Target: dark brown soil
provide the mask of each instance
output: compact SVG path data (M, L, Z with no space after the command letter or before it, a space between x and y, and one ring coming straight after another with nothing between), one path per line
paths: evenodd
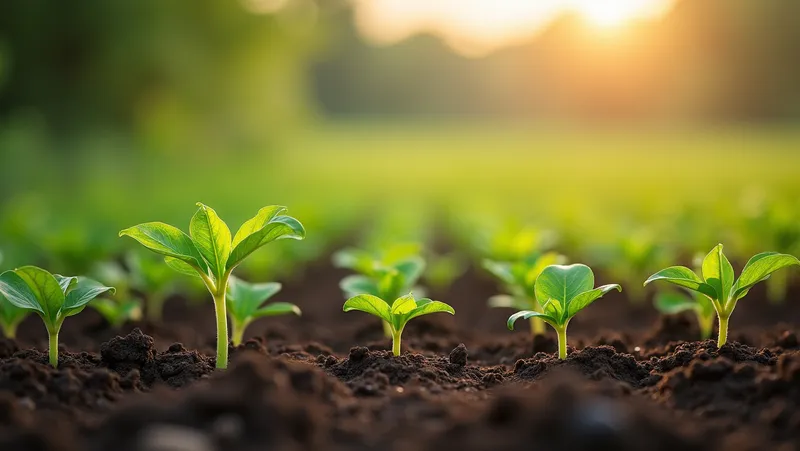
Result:
M320 263L301 279L315 283L290 283L275 299L296 302L303 308L304 317L268 318L253 325L244 344L231 350L231 369L223 372L213 370L214 318L210 301L190 306L182 297L168 301L164 324L130 324L118 331L109 328L96 313L88 312L66 320L58 369L49 368L39 320L31 317L22 325L20 341L0 340L0 450L301 450L505 450L528 449L569 450L745 450L800 449L800 306L793 302L778 307L765 302L758 287L739 306L732 319L731 342L718 350L713 340L695 341L698 331L691 316L660 318L646 306L631 307L622 295L611 295L587 308L570 326L568 359L557 360L553 333L533 339L525 329L511 333L504 328L509 310L487 310L484 300L497 291L491 280L471 271L447 292L433 295L457 308L457 316L434 315L413 321L404 332L404 353L394 358L378 321L368 315L341 312L342 297L336 286L343 273Z

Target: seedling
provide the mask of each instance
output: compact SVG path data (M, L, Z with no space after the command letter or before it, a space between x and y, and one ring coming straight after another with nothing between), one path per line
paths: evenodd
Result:
M244 332L251 322L263 317L283 315L292 313L298 315L302 315L299 307L293 304L284 302L277 302L263 305L268 299L281 290L281 283L262 283L252 284L231 276L228 286L227 304L228 312L232 325L232 342L235 347L241 344Z
M518 310L530 310L541 312L541 308L536 300L534 286L537 278L547 266L565 263L566 257L554 252L549 252L542 254L533 254L525 259L515 262L500 262L487 259L483 261L484 268L502 281L508 294L495 295L488 299L488 306L495 308L514 308ZM531 331L532 335L540 335L545 333L544 322L535 316L530 318Z
M755 284L766 279L774 272L782 268L794 265L800 265L800 260L791 255L772 252L761 253L754 256L749 260L743 269L739 279L734 281L734 272L731 264L723 252L723 245L719 244L705 256L702 265L702 278L689 268L681 266L675 266L664 269L650 276L644 283L646 285L654 281L663 280L699 293L709 298L717 314L719 322L719 328L718 347L723 346L727 341L729 319L739 299L743 298Z
M159 222L144 223L121 231L120 236L130 236L152 251L164 255L166 264L176 271L201 278L214 300L217 328L217 351L216 368L227 369L228 357L228 339L226 305L226 295L232 271L248 256L266 244L279 239L293 239L300 240L305 237L305 230L297 219L284 214L287 209L281 206L270 206L262 208L256 216L246 221L232 239L230 230L213 209L198 202L199 208L190 221L189 235L170 225Z
M104 297L100 297L90 304L106 321L111 327L118 328L128 321L135 321L141 319L142 312L140 300L134 297L130 289L130 279L128 274L120 264L114 261L109 261L96 264L91 274L103 283L116 287L116 296L112 299Z
M535 297L541 307L541 311L521 311L510 316L507 322L508 329L513 330L516 320L537 317L553 327L556 331L558 336L558 355L561 360L566 359L567 353L567 327L571 319L580 311L597 299L614 289L622 291L621 285L615 284L609 284L594 288L595 279L592 271L588 266L581 264L571 265L552 265L545 268L538 277L535 284Z
M418 255L419 246L415 244L399 244L388 248L383 252L376 255L366 251L355 249L346 249L334 254L334 265L355 270L361 274L346 276L340 283L340 287L348 299L361 294L369 294L382 299L395 299L413 290L425 267L425 260ZM393 335L390 323L383 322L384 332L388 338Z
M141 255L131 252L126 255L125 262L130 274L131 286L144 294L144 313L148 322L157 323L162 320L165 300L176 290L176 273L159 261L156 255Z
M65 318L80 313L89 301L104 293L113 293L115 288L104 286L93 280L83 277L66 277L55 275L35 266L27 266L13 270L4 272L0 276L0 292L12 304L19 308L37 313L42 319L46 327L49 338L49 362L55 368L58 364L58 334Z
M684 293L676 291L665 291L657 293L654 299L654 305L659 312L665 315L672 315L687 311L691 311L695 313L700 331L700 335L703 340L710 338L713 331L714 320L716 315L714 307L709 298L702 294L694 291L688 293Z
M393 346L392 351L395 356L399 356L401 349L401 338L404 327L411 319L424 315L440 312L445 312L454 315L455 311L450 305L426 298L415 300L413 293L398 298L391 304L376 296L367 294L363 294L352 297L345 302L343 309L346 312L357 310L377 316L390 325Z

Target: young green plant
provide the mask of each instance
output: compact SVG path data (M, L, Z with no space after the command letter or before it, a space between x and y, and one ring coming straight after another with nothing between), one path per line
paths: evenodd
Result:
M89 306L98 312L112 328L120 328L125 322L140 320L142 314L141 301L131 293L129 275L117 261L108 261L95 264L91 274L102 283L116 287L116 294L114 298L98 297Z
M276 302L264 305L268 299L281 290L281 283L249 283L235 277L231 276L228 286L227 307L232 326L232 342L235 347L241 344L245 330L254 320L265 317L290 314L301 315L301 311L299 307L293 304L284 302Z
M418 254L420 246L412 244L398 244L376 254L356 249L347 249L337 252L334 256L334 266L351 269L359 273L344 277L339 284L347 299L362 294L369 294L382 299L397 299L405 293L415 290L420 291L415 286L425 268L425 260ZM389 323L384 321L384 332L387 337L392 336L392 330Z
M297 219L284 214L287 209L281 206L270 206L262 208L254 217L246 221L232 239L230 230L213 209L198 202L199 209L190 220L189 236L177 228L161 222L144 223L121 231L119 236L129 236L154 252L164 255L166 264L177 271L189 275L200 277L213 298L215 307L217 330L217 345L216 368L227 369L228 357L227 305L226 296L232 271L257 249L275 240L284 239L303 240L306 231Z
M16 338L16 333L18 326L28 315L31 311L20 308L11 303L0 293L0 327L5 337L13 339ZM0 253L0 263L2 263L3 257L2 253Z
M723 252L723 244L718 244L705 257L702 264L702 278L689 268L681 266L675 266L664 269L650 276L644 283L646 285L652 282L662 280L702 294L710 300L717 314L719 325L718 347L723 346L727 341L729 319L739 299L744 298L755 284L766 279L777 270L794 265L800 265L800 260L791 255L772 252L761 253L754 256L747 262L738 280L735 280L733 267Z
M125 261L131 281L131 286L144 294L144 313L148 322L155 323L162 321L164 304L167 298L178 289L176 278L177 274L159 260L157 255L141 255L130 251L126 256Z
M621 285L615 284L609 284L594 288L595 279L592 270L587 266L580 263L570 265L552 265L545 268L538 277L535 284L535 297L541 307L541 311L521 311L510 316L507 322L508 329L513 330L515 322L520 318L525 319L536 317L553 327L556 331L558 336L558 353L559 359L566 359L567 353L567 327L571 319L580 311L597 299L614 289L622 291Z
M0 293L12 304L19 308L37 313L42 319L48 332L49 342L49 363L56 368L58 364L58 334L65 318L75 315L81 312L89 301L102 294L114 292L114 288L105 286L91 279L83 277L66 277L52 274L40 268L33 266L27 266L4 272L0 276Z
M440 312L455 314L454 309L447 304L426 298L416 300L410 292L409 294L398 298L391 304L376 296L368 294L363 294L352 297L345 302L343 308L345 312L356 310L374 315L389 324L391 331L392 343L392 351L395 356L399 356L401 351L401 339L404 328L411 319L424 315Z
M522 260L514 262L503 262L487 259L483 260L483 267L499 279L509 294L503 294L492 296L488 301L488 305L493 308L513 308L519 310L530 310L541 312L541 308L536 300L534 286L537 278L546 267L555 264L562 264L566 262L566 257L554 252L548 252L543 254L534 253ZM530 327L532 335L541 335L545 333L545 323L537 317L530 317Z

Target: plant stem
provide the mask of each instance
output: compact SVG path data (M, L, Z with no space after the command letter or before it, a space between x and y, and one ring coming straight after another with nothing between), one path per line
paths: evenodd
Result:
M718 347L721 347L726 344L727 340L729 315L719 315L719 330L718 343Z
M400 356L401 352L401 344L402 328L401 330L392 332L392 343L393 341L392 351L394 356Z
M228 337L226 307L226 290L224 285L214 296L214 300L217 328L217 346L216 369L226 369L228 362Z
M704 316L698 313L697 318L698 323L700 331L701 339L705 340L710 338L713 332L714 316Z
M243 340L243 335L247 325L246 321L241 323L232 319L232 324L231 341L234 346L239 346Z
M58 344L58 332L52 333L52 331L49 335L49 362L53 368L58 368L58 351L59 353Z
M557 333L558 339L558 355L560 360L565 360L567 356L567 335L566 333L567 329L567 325L565 323L563 326L555 328Z
M393 332L391 326L387 321L383 320L382 321L383 329L385 337L393 337Z

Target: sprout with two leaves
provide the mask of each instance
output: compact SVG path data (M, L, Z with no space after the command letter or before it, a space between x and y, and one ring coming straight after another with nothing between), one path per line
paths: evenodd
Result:
M555 252L549 252L542 254L532 254L523 260L515 262L503 262L487 259L483 260L483 267L502 281L508 294L493 295L488 301L488 305L493 308L513 308L519 310L530 310L538 312L542 311L540 306L536 300L534 287L537 278L547 266L566 263L566 257ZM530 318L530 327L532 335L541 335L545 333L545 323L535 316Z
M405 243L389 246L383 251L376 253L350 248L337 252L333 258L335 266L354 270L360 274L347 276L341 280L340 287L348 299L361 294L368 294L383 299L396 299L412 291L420 291L415 286L425 268L425 260L419 255L420 247L417 243ZM390 323L383 321L384 332L387 337L391 337L393 332Z
M254 320L265 317L290 314L301 315L301 311L299 307L293 304L284 302L264 303L281 290L281 283L249 283L231 275L228 283L227 304L228 314L230 318L232 327L232 342L235 347L241 344L245 330Z
M765 280L773 273L778 270L789 266L800 265L800 260L791 255L772 252L761 253L754 256L747 262L738 280L735 280L733 267L723 252L723 244L718 244L702 261L702 278L689 268L681 266L675 266L664 269L650 276L644 283L646 285L652 282L662 280L702 294L708 298L716 312L719 322L718 347L723 346L727 341L729 319L739 299L747 295L751 288L759 282Z
M376 296L365 294L355 296L347 300L343 307L343 311L347 312L355 310L371 314L380 318L389 325L393 342L392 351L395 356L399 356L401 352L401 339L404 328L411 319L424 315L440 312L445 312L454 315L455 311L451 306L442 302L432 300L427 298L415 299L413 294L409 294L398 298L391 304Z
M49 363L56 368L58 364L58 335L64 320L68 317L80 313L91 300L100 295L114 292L114 288L105 286L91 279L83 277L67 277L52 274L45 270L34 266L26 266L0 274L0 292L8 302L21 309L34 312L42 318L48 333L49 341Z
M592 270L587 266L580 263L570 265L552 265L545 268L538 277L535 284L535 297L541 307L541 311L521 311L510 316L507 322L508 329L513 330L515 322L519 319L539 318L556 330L558 337L558 359L566 359L567 353L567 327L571 319L580 311L597 299L614 289L622 291L621 285L615 284L608 284L594 289L595 278Z
M281 206L270 206L262 208L256 216L246 221L233 237L228 227L211 207L198 203L199 208L190 221L189 236L174 226L159 222L144 223L121 231L119 236L129 236L154 252L165 255L165 262L176 271L201 278L214 300L217 329L217 345L216 368L227 369L228 357L227 305L226 296L232 271L252 253L266 244L279 239L303 240L306 231L297 219L284 214L287 209Z

